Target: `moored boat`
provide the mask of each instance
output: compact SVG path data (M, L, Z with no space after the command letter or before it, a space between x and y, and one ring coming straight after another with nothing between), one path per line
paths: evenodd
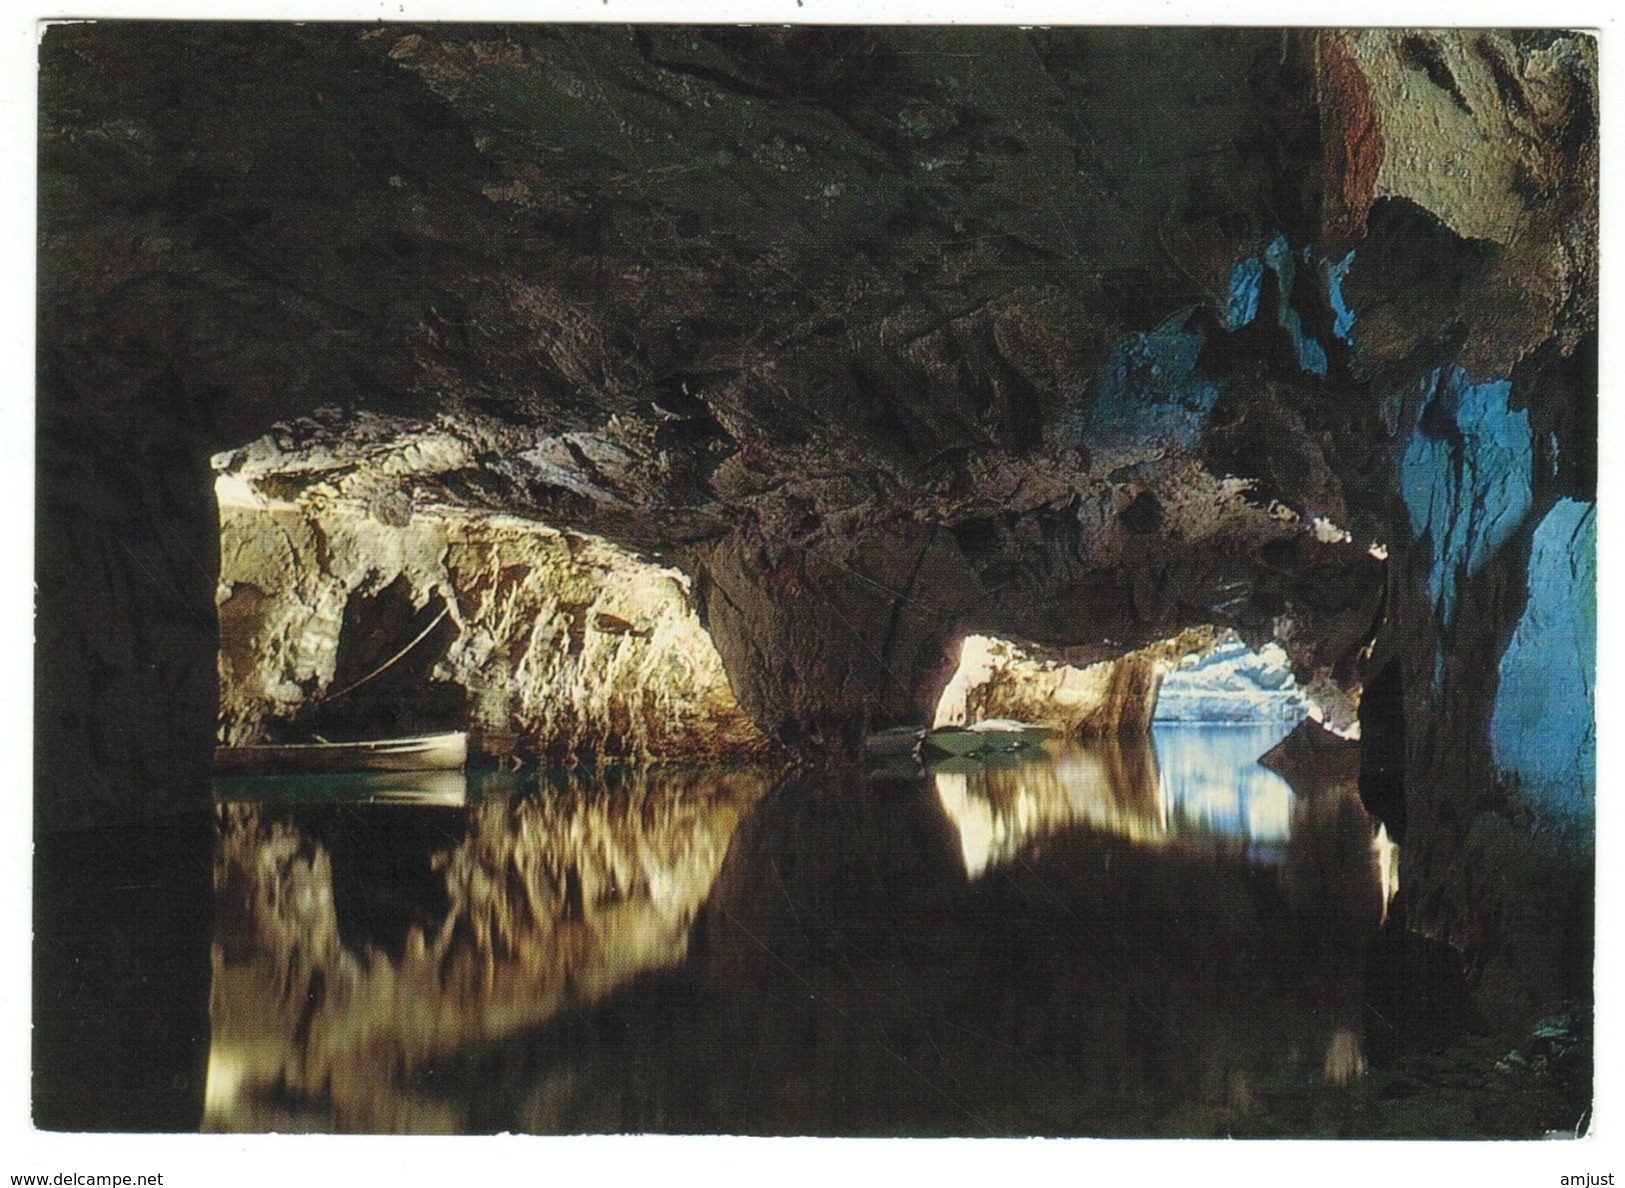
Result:
M871 733L866 740L866 749L869 755L878 758L913 755L923 734L917 727L900 726L889 728Z
M1035 726L1008 719L988 719L963 727L948 727L931 730L924 735L921 745L925 751L957 756L974 755L991 751L1012 750L1035 745L1049 737L1052 732L1048 727Z
M219 773L281 772L444 771L464 769L467 761L467 735L464 731L439 734L353 742L320 742L297 744L265 744L216 748L214 766Z

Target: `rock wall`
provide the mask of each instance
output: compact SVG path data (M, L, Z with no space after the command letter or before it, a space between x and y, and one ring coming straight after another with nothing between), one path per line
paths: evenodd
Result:
M1186 655L1212 645L1213 632L1198 628L1166 641L1115 659L1079 667L1005 640L973 635L962 643L959 667L943 692L932 724L936 726L962 725L990 718L1008 718L1048 727L1064 737L1149 730L1165 673Z
M222 482L220 602L220 738L234 744L336 724L362 731L470 728L477 752L491 759L589 760L606 757L712 762L764 756L771 746L739 708L717 654L695 614L682 572L645 562L593 536L555 531L514 517L448 510L420 512L389 522L362 502L316 497L304 502L259 503L228 477ZM421 642L377 677L365 679L416 638ZM386 621L391 594L398 605L393 622Z
M1554 338L1565 355L1573 351L1595 323L1597 189L1592 182L1597 150L1597 43L1585 34L1536 31L1475 30L1449 36L1422 30L1368 29L1347 39L1376 116L1370 137L1381 144L1375 170L1366 172L1372 199L1403 198L1426 210L1462 239L1496 244L1468 319L1460 362L1477 378L1506 377L1534 346ZM1405 317L1401 310L1374 308L1369 316L1382 324Z
M35 730L36 828L42 831L160 819L207 806L211 729L216 699L214 577L218 567L218 529L207 464L196 452L196 429L184 409L184 394L171 392L182 408L166 408L135 383L97 398L47 385L41 387L36 562ZM133 407L117 408L121 395Z
M1491 750L1498 774L1516 786L1520 795L1551 819L1589 832L1595 819L1597 725L1596 716L1597 550L1595 505L1563 497L1543 517L1532 535L1526 580L1527 597L1512 636L1500 658L1495 703L1490 722Z
M1446 619L1431 598L1433 564L1425 536L1409 554L1407 584L1395 597L1412 600L1398 621L1410 626L1378 640L1378 658L1391 646L1400 671L1404 716L1405 769L1389 794L1401 797L1407 862L1404 890L1409 926L1462 954L1481 1009L1494 1022L1527 1020L1545 1004L1589 1000L1594 938L1595 839L1592 823L1596 793L1588 741L1595 726L1590 684L1582 679L1555 689L1545 682L1551 665L1571 676L1591 632L1574 624L1545 641L1541 663L1532 663L1524 646L1509 646L1526 614L1545 614L1549 579L1569 603L1562 616L1584 620L1586 599L1573 580L1586 566L1584 549L1553 567L1534 539L1546 517L1531 511L1502 550L1471 575L1461 568L1454 615ZM1542 689L1544 701L1521 700L1534 689Z
M810 548L752 524L696 555L700 609L750 714L781 742L805 754L859 756L870 725L929 721L936 695L954 664L948 641L972 594L974 579L949 534L906 523L854 529L855 541Z

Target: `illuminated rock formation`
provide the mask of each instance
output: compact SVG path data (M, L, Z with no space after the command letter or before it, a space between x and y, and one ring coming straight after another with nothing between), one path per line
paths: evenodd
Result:
M1035 655L1011 642L972 635L963 642L959 665L938 703L934 726L956 726L991 718L1005 718L1045 726L1065 736L1143 731L1150 727L1164 673L1184 655L1211 643L1213 633L1197 629L1115 660L1100 661L1080 668L1054 656Z
M285 453L268 439L221 461L220 696L222 742L257 742L269 728L295 737L373 736L471 728L476 757L581 760L605 757L698 761L761 758L772 748L736 704L715 649L696 618L685 576L586 534L556 531L516 517L437 499L434 485L468 462L469 444L449 433L373 422L337 440L320 438ZM334 447L366 456L360 467L333 458Z

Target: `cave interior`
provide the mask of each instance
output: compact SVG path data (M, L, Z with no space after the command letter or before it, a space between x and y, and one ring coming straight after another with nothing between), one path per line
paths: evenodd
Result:
M211 978L240 846L282 846L273 824L212 798L214 745L469 730L475 768L491 773L766 764L772 789L728 836L684 920L687 960L712 978L763 979L738 939L752 929L792 955L822 943L761 903L762 872L792 861L785 898L857 913L855 863L897 864L872 894L905 924L951 900L967 918L1025 911L1029 891L1008 871L975 892L909 878L909 849L971 851L914 808L907 778L869 772L865 741L882 731L1012 716L1075 738L1146 736L1166 682L1222 653L1313 717L1270 754L1293 789L1346 788L1316 827L1404 855L1365 994L1417 1032L1519 1034L1590 1015L1596 747L1597 65L1591 37L1539 31L328 24L102 22L53 27L41 43L37 469L35 1113L47 1129L196 1129L210 1075ZM399 817L371 832L337 813L309 827L332 854L337 925L302 923L336 955L306 978L287 1028L309 1048L342 986L373 985L343 951L376 948L403 970L435 945L433 919L467 920L468 944L506 952L458 897L445 827ZM556 927L583 935L609 864L553 870ZM474 1046L444 1066L449 1081L515 1077L515 1058ZM615 793L657 814L666 777L643 773ZM439 977L480 980L447 930ZM702 1112L628 1116L684 1129L726 1125ZM1155 880L1126 841L1117 861L1149 898ZM1357 1062L1334 1035L1325 1077L1342 1085ZM1551 1116L1589 1109L1589 1072ZM584 1025L553 1022L545 1042L569 1050ZM909 961L943 962L926 923ZM781 1044L799 1015L753 1021ZM1132 747L1122 768L1176 762ZM387 877L421 890L370 901ZM795 1128L793 1101L757 1125ZM863 1130L838 1109L813 1128ZM616 1128L565 1112L546 1125Z

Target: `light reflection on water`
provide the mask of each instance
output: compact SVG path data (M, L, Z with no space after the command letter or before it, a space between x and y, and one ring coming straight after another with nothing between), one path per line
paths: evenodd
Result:
M349 773L336 777L331 774L248 775L216 778L214 789L216 802L227 804L323 805L338 799L351 806L386 805L461 808L468 802L471 778L477 783L481 779L464 771L381 771Z
M1293 722L1240 725L1158 724L1150 737L1132 735L1089 743L1049 741L1041 748L978 759L950 759L929 768L938 797L958 829L966 871L972 878L1011 859L1037 837L1080 823L1145 844L1170 843L1226 851L1242 848L1252 861L1281 864L1292 829L1293 796L1288 782L1255 761L1290 732Z
M1285 780L1256 761L1293 729L1293 721L1263 724L1206 726L1189 723L1158 723L1153 733L1159 773L1159 794L1173 832L1183 834L1207 834L1244 839L1254 845L1256 855L1282 860L1291 833L1292 791Z
M252 778L219 781L212 1050L205 1109L205 1129L457 1130L456 1117L430 1101L379 1091L403 1070L471 1043L493 1041L608 994L640 973L682 961L691 923L717 872L737 822L768 788L772 773L761 769L617 771L602 778L554 772L541 778L435 772Z
M1057 745L1033 753L876 772L674 770L472 780L460 808L440 789L416 806L408 788L281 797L221 787L211 1068L206 1127L218 1130L1201 1134L1249 1125L1260 1079L1295 1069L1337 1082L1359 1072L1363 946L1382 910L1370 826L1351 786L1322 786L1301 798L1253 761L1282 731L1179 728L1149 738Z

